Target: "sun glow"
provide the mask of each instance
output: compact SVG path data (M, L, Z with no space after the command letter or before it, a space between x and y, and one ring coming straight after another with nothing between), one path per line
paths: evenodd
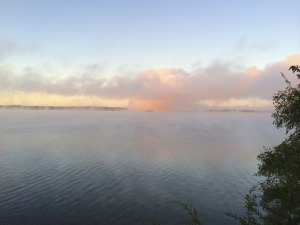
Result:
M199 101L199 103L209 107L268 107L272 106L272 101L258 98L248 98L242 99L230 98L232 99L221 101L223 100L205 100Z
M20 92L8 93L2 92L0 95L0 105L15 105L38 106L96 106L119 107L127 107L128 103L128 99L111 99L103 98L95 96L87 96L81 95L65 96L53 94L39 93L28 93Z

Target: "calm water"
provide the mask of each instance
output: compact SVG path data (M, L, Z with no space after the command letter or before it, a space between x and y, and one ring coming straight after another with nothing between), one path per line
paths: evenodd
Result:
M225 217L224 212L238 213L242 211L244 193L258 180L251 175L256 172L257 165L256 156L262 150L262 146L273 146L283 140L284 132L274 128L270 114L264 113L162 113L128 112L68 111L0 110L0 224L99 224L103 225L146 224L150 221L155 220L167 225L176 224L185 219L185 212L170 202L175 200L185 203L193 203L206 225L221 224L235 224L235 220Z

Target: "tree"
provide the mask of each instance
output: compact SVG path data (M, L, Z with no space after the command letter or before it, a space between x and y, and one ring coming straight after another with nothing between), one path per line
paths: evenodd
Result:
M258 220L261 218L261 214L258 208L258 196L254 193L257 191L255 186L253 189L252 187L247 195L246 193L245 200L245 207L244 205L245 212L245 216L241 217L235 214L227 213L226 214L226 215L235 219L239 221L240 225L261 225L260 221Z
M277 128L282 127L286 128L286 133L291 135L279 145L272 148L264 149L266 150L257 157L260 162L257 175L266 177L266 180L260 184L260 191L262 192L260 204L266 213L263 217L264 224L288 224L288 225L300 223L300 82L297 86L292 86L291 82L282 75L288 85L284 91L280 91L274 95L273 101L275 109L273 114L274 122ZM300 71L298 66L291 66L290 69L294 73ZM296 74L298 79L300 79L300 74Z
M278 146L266 150L258 156L260 162L258 175L266 177L266 180L260 184L260 190L262 193L260 203L265 212L263 218L264 224L277 224L286 225L299 224L300 222L300 133L298 132L292 135Z
M282 143L272 148L265 148L263 152L258 156L259 166L257 175L265 177L265 181L258 183L258 194L253 194L253 189L245 198L245 202L246 216L241 217L230 214L229 215L239 221L241 225L258 225L256 224L272 225L276 224L281 225L296 225L300 224L300 83L295 86L282 74L287 84L286 89L275 94L273 100L275 111L272 115L275 124L277 128L284 127L289 135ZM294 73L300 73L299 66L291 66L290 69ZM300 74L296 74L297 77L300 81Z
M277 127L277 128L284 127L286 128L286 132L288 133L295 128L295 132L299 132L300 128L300 83L294 88L289 80L285 78L284 73L282 75L288 85L284 91L280 91L274 95L273 99L273 103L275 108L275 113L273 113L274 123ZM299 66L291 66L289 70L292 70L293 73L297 72L300 73ZM296 74L298 79L300 80L300 74Z
M264 148L264 151L257 156L259 163L257 176L263 176L265 180L258 183L255 187L251 188L249 192L245 197L245 216L239 216L228 212L227 215L237 220L242 225L300 225L300 83L295 86L282 74L287 84L286 89L275 94L273 100L275 111L272 115L275 124L278 129L284 127L289 135L282 143L272 148ZM193 225L202 224L198 216L197 211L190 206L180 203L178 204L188 212L190 219L184 223ZM300 73L299 66L291 66L290 69L294 73ZM296 74L297 78L300 80L300 74Z

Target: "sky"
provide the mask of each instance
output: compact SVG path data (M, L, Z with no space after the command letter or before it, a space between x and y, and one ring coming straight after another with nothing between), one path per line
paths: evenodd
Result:
M237 108L272 109L272 97L275 92L284 88L285 84L279 72L288 73L289 66L300 63L300 0L254 0L250 1L230 0L153 0L149 1L127 0L88 0L0 0L0 105L19 104L23 105L106 106L121 106L133 109L162 111L171 110L195 110L203 108Z

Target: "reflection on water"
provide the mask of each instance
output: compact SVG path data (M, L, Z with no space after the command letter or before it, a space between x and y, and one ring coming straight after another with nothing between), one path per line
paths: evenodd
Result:
M243 196L256 181L252 175L256 170L256 156L262 150L262 146L273 146L283 139L284 133L274 128L269 114L263 113L167 113L72 111L57 111L1 110L0 118L0 224L146 224L155 219L163 224L177 224L185 218L185 212L168 202L175 200L187 203L193 203L206 225L215 224L233 224L232 219L225 217L224 212L242 212Z

